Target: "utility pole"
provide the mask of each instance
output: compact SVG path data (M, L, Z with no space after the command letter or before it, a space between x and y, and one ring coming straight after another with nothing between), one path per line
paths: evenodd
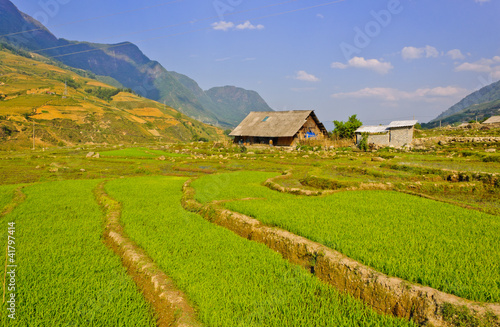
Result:
M68 94L67 89L67 83L65 80L65 89L64 94L62 98L65 99L66 99Z
M35 123L33 120L33 150L35 150Z
M35 122L33 119L32 123L33 121L33 138L32 136L33 140L33 149L31 150L35 150ZM34 108L33 111L33 113L37 114L36 113L36 108Z
M441 127L441 119L440 121L440 129Z

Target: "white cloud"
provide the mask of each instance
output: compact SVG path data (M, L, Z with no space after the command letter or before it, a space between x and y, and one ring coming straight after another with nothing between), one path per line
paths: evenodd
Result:
M324 15L318 13L316 16L319 18L324 19Z
M387 62L382 62L376 59L365 59L362 57L354 57L349 60L347 64L344 64L339 62L335 62L331 64L331 68L338 69L345 69L350 67L355 68L372 70L380 74L387 74L390 70L394 68L391 63Z
M483 58L475 62L470 63L468 62L463 63L455 68L455 72L470 71L480 73L490 73L494 79L500 78L500 56L496 56L490 59Z
M402 55L403 59L408 60L419 59L424 57L428 58L433 57L438 57L439 55L439 51L434 47L427 45L425 47L419 48L414 47L410 46L408 47L404 47L402 50Z
M233 28L234 27L234 23L230 22L221 21L219 22L213 23L212 26L214 30L218 30L227 31Z
M236 28L236 29L241 30L247 30L245 29L253 30L257 29L260 30L265 28L264 25L258 24L260 25L254 25L249 21L247 20L245 23L237 25Z
M464 54L458 49L454 49L449 51L445 54L448 56L452 59L455 60L462 60L466 58Z
M490 2L490 0L474 0L474 2L479 3L481 4L486 2Z
M305 71L301 70L300 72L299 70L294 78L298 80L310 82L316 82L320 81L320 79L313 75L308 73Z
M332 94L332 98L372 98L391 102L403 100L425 101L432 102L440 99L453 97L454 98L464 97L469 92L465 89L451 86L446 87L426 88L421 88L411 92L399 90L394 88L365 88L354 92L338 93Z
M214 23L211 25L214 30L228 31L231 30L261 30L265 28L265 26L260 24L256 25L254 25L249 21L247 21L241 24L236 25L232 22L221 21Z

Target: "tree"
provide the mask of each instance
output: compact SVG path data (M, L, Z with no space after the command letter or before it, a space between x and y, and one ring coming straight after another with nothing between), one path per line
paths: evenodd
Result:
M352 115L348 120L347 122L337 121L333 121L335 127L332 133L334 135L335 135L340 138L351 139L354 137L355 133L354 133L357 129L363 125L362 122L357 119L357 115Z

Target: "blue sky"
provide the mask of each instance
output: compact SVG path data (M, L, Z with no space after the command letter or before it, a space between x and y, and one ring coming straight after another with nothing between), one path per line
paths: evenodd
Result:
M386 123L391 120L414 118L426 123L473 91L500 79L500 0L380 0L371 1L349 0L338 1L320 0L252 0L148 0L144 1L50 0L31 1L13 0L19 9L40 20L57 36L73 40L107 43L134 42L151 59L159 61L166 69L185 74L197 81L204 90L214 86L233 85L258 91L274 110L294 110L313 109L330 129L332 120L345 120L354 113L366 124Z

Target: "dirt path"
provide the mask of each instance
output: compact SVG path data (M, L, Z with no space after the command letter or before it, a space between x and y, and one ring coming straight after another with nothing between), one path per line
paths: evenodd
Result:
M265 244L273 250L278 252L286 259L295 264L301 265L323 281L342 291L350 294L366 303L381 313L390 314L410 320L422 325L443 326L500 326L500 303L479 303L460 298L429 287L410 283L402 279L385 275L342 254L323 245L278 228L266 226L257 220L239 213L228 210L215 203L203 205L194 199L195 191L190 185L191 180L184 183L182 204L185 209L199 214L211 222L231 230L242 237Z
M184 327L203 326L197 319L195 311L188 301L186 296L177 288L173 282L153 261L144 251L128 238L119 222L121 213L121 205L107 194L104 188L105 182L102 182L94 191L97 200L105 212L105 228L104 237L106 245L112 249L122 260L123 265L126 267L128 274L132 277L144 296L154 307L158 320L158 326L173 326Z

